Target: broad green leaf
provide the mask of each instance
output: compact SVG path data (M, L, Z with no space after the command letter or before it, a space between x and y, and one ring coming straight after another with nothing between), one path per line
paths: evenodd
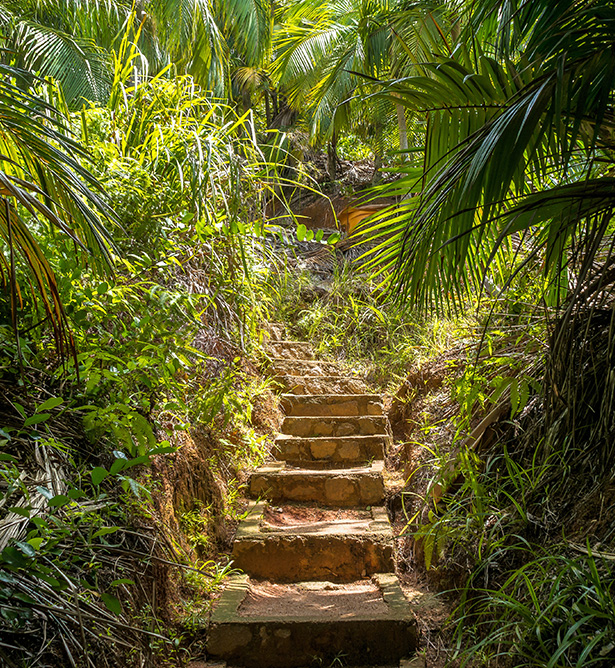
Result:
M105 468L101 467L95 467L90 473L93 485L97 486L108 476L108 472Z
M116 532L121 528L116 526L114 527L105 527L97 531L93 534L93 538L95 538L111 534Z
M23 406L17 402L13 402L13 404L16 409L19 413L25 420L26 417L26 412Z
M120 602L115 596L105 593L101 593L101 598L103 602L109 611L117 615L121 615L122 611L122 607Z
M36 551L30 543L20 541L15 544L27 557L36 557Z
M49 575L46 575L39 572L37 575L38 578L43 581L50 585L53 589L57 591L61 591L67 588L68 584L63 580L59 580Z
M109 475L115 475L123 470L129 466L129 464L127 460L123 458L117 458L112 464L109 470Z
M64 399L60 397L52 397L47 400L42 404L36 408L36 413L40 413L44 411L50 410L64 403Z
M7 510L21 516L29 519L31 515L31 508L15 507L11 507Z
M173 453L179 450L177 446L168 445L168 441L163 441L160 446L152 449L148 452L148 455L163 454ZM166 443L166 445L163 444Z
M69 497L61 494L52 497L48 502L49 507L61 507L69 503L70 501Z
M35 537L30 539L29 538L28 542L35 550L39 550L42 544L45 540L44 538L40 537Z
M52 492L51 492L47 489L41 486L37 486L37 488L36 488L39 493L40 494L48 500L49 500L54 497Z
M115 580L110 583L110 586L117 586L125 584L126 585L134 585L135 583L134 581L129 579L124 578L120 578L122 579Z
M9 546L4 549L0 555L0 559L10 566L17 568L23 568L28 565L29 561L20 550L12 546Z
M28 418L24 422L24 427L28 427L36 424L41 423L47 420L52 416L48 413L38 413Z
M296 235L297 233L297 239L302 243L305 239L307 231L307 227L303 224L302 223L297 226Z

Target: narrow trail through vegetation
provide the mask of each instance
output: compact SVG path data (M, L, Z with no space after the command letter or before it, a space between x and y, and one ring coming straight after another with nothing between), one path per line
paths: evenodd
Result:
M393 535L385 507L384 458L392 438L380 395L366 393L364 384L356 377L343 375L338 364L315 359L310 344L274 339L269 343L272 371L286 392L280 398L285 417L273 453L277 459L251 472L248 487L252 499L247 517L239 525L232 552L234 565L246 574L232 576L215 608L207 646L211 655L245 666L300 667L314 664L333 665L336 660L346 664L399 665L399 659L411 657L418 643L417 623L410 602L405 598L395 572Z
M200 668L213 657L249 668L325 668L406 661L427 668L614 668L615 648L615 12L613 0L67 0L0 0L0 668Z

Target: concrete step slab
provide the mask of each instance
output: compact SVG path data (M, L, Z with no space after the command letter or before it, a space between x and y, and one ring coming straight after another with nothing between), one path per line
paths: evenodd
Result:
M271 365L275 375L306 376L316 376L339 375L340 369L336 363L319 360L293 359L295 360L273 357L271 360Z
M364 381L357 377L353 377L334 375L309 376L286 375L278 375L272 379L287 393L305 395L332 394L361 394L366 392L367 386Z
M305 342L283 340L279 341L273 341L269 342L268 347L271 352L276 358L289 359L293 360L295 359L312 360L315 358L315 354L309 342Z
M327 665L341 656L346 666L394 664L415 650L418 640L416 620L395 576L391 574L376 574L369 580L343 584L324 582L303 582L284 585L251 580L245 575L232 576L213 612L207 642L208 654L226 660L229 664L249 668L296 668L313 665Z
M382 416L340 416L334 417L286 416L282 422L281 433L288 436L307 437L320 437L324 436L333 437L386 434L388 433L388 423L386 417Z
M329 465L351 466L375 460L384 459L384 455L391 441L391 437L385 434L377 435L337 437L313 437L309 438L286 436L278 436L275 441L275 448L273 454L276 458L283 460L294 466L301 465L311 468L318 462L324 469Z
M248 515L239 525L234 544L232 556L234 565L250 576L278 582L292 582L312 580L329 580L335 582L348 582L377 573L394 571L393 538L391 527L384 507L372 507L368 509L334 509L292 504L279 507L263 502L251 502Z
M288 467L285 462L274 462L261 467L252 472L249 478L249 493L254 498L263 498L277 503L285 501L317 503L327 506L338 507L363 507L381 504L384 498L383 461L374 461L370 466L344 469L311 470Z
M286 415L291 416L350 416L383 415L382 395L368 394L330 394L314 395L308 394L300 395L291 393L281 395L281 406Z

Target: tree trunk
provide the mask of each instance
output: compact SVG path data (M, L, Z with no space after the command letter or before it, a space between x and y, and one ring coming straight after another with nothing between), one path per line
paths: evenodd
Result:
M374 126L375 135L372 149L374 153L374 170L372 178L372 185L374 185L381 181L382 177L380 170L383 163L384 144L383 137L383 133L384 127L378 123Z
M335 130L333 133L332 139L328 146L328 162L327 166L329 177L331 181L335 181L337 174L337 151L336 153L337 137Z
M270 128L272 119L271 114L270 101L269 97L269 93L266 89L264 92L265 106L266 118L266 122L267 128Z
M375 185L381 181L382 177L380 170L383 163L383 157L379 152L374 154L374 170L372 178L372 185Z
M408 149L407 125L406 121L405 112L403 105L396 103L396 108L398 124L400 149L402 151L407 151ZM407 156L402 154L402 160L406 161L405 160Z

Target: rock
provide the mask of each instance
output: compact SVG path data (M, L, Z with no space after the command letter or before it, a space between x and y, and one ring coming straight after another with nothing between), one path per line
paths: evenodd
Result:
M332 457L336 450L336 445L335 441L327 440L316 440L318 441L313 441L310 447L310 452L314 460L315 459L328 459Z
M346 506L351 505L360 505L360 498L355 481L340 476L340 477L331 478L325 481L325 495L328 502L333 505L340 503Z

